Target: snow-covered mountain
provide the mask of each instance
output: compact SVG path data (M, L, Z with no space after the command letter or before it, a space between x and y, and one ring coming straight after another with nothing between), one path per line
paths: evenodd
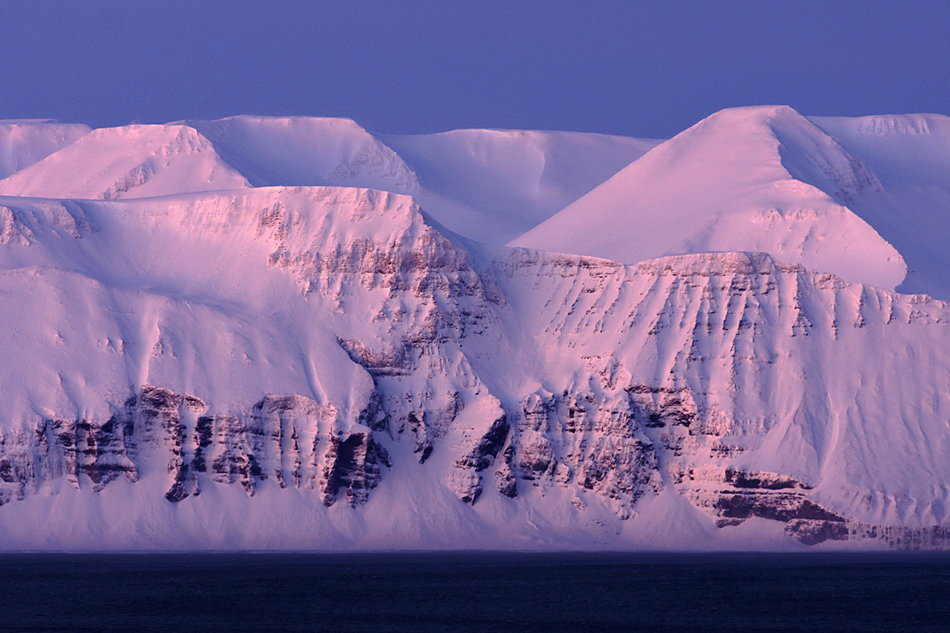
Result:
M520 131L466 130L419 136L372 135L350 119L239 116L213 121L186 121L164 125L133 125L92 131L85 127L48 123L0 122L0 134L10 128L9 137L0 136L0 157L9 154L9 172L2 171L4 163L0 161L0 195L58 198L118 199L264 186L330 186L363 187L412 195L443 225L480 242L501 245L550 217L655 146L659 141L579 133ZM81 136L85 136L75 147L64 147Z
M0 350L0 547L11 549L295 548L658 548L947 547L950 482L950 306L941 300L939 239L911 230L934 231L947 221L941 197L950 183L946 122L937 116L807 120L788 108L752 108L720 112L666 143L559 133L463 131L420 137L374 136L349 120L243 118L153 126L37 133L37 141L2 141L27 159L0 184ZM515 227L528 225L521 247L496 246ZM903 225L882 212L907 199ZM899 294L904 286L926 289L929 294Z

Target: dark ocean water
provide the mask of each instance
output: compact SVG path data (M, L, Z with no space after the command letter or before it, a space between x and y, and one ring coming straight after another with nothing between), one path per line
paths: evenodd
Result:
M409 632L708 631L950 631L950 554L549 554L455 553L447 554L133 554L116 555L0 554L0 632L86 631L257 631Z

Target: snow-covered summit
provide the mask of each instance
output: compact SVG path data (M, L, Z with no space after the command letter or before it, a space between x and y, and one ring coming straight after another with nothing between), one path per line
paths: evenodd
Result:
M190 126L170 125L136 125L95 130L31 166L17 172L0 181L0 195L51 198L108 199L157 196L183 192L231 189L250 186L246 179L223 161L208 141Z
M907 275L903 256L851 207L856 201L874 195L883 187L870 169L802 116L787 107L751 107L726 110L713 115L659 146L571 205L511 243L545 250L592 255L629 263L660 256L687 253L741 250L766 251L785 261L798 262L816 270L833 272L847 279L894 289Z

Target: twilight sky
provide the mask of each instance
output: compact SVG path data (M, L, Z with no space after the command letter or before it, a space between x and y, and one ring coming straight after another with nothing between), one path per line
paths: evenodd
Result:
M808 115L850 115L921 112L950 113L950 3L943 1L749 0L638 2L634 1L358 0L22 0L0 2L0 118L53 118L100 127L138 122L157 123L186 118L215 118L236 114L346 116L375 132L424 133L466 127L516 128L589 131L644 137L669 137L724 106L785 103Z

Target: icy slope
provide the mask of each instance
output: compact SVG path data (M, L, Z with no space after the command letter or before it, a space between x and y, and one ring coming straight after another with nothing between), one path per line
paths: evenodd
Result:
M0 195L58 198L109 199L156 196L182 192L219 190L250 186L244 177L222 161L209 142L191 127L168 125L137 125L95 130L62 149L0 181Z
M30 166L38 161L70 144L91 131L88 126L77 124L61 124L54 121L42 120L0 120L0 180L15 172Z
M760 254L708 254L665 258L630 267L604 260L508 248L494 254L442 229L407 196L369 190L325 187L251 189L121 201L2 199L0 345L8 359L0 384L0 545L10 548L688 547L788 548L796 544L870 542L945 546L950 404L950 308L940 301L853 284Z
M848 205L872 194L882 187L873 173L814 125L786 106L727 109L711 116L655 149L567 208L514 241L512 245L597 256L631 264L662 255L723 251L761 251L816 270L832 272L850 280L892 289L903 281L907 269L900 253Z

